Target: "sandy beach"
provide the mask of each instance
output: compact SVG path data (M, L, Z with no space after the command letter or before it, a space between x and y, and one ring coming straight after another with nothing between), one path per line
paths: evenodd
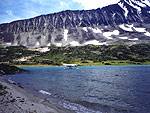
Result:
M42 99L32 96L34 95L29 94L23 89L14 84L8 82L4 80L0 77L0 113L74 113L74 111L71 111L64 108L51 102L47 100Z

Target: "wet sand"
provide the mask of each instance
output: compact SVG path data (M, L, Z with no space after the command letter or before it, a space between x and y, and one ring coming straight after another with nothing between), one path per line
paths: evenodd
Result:
M29 94L23 89L19 87L18 86L8 82L4 80L0 77L0 87L1 85L0 92L0 113L74 113L74 111L71 111L64 108L51 102L47 100L38 98L33 96L34 95Z

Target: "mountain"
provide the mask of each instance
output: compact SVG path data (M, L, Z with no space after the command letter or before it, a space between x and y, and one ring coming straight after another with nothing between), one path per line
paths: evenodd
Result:
M42 15L34 18L23 20L15 21L10 23L2 24L0 26L0 45L15 46L22 45L28 47L32 47L55 46L80 46L90 44L100 45L107 44L105 45L114 44L119 42L123 42L127 44L148 43L150 42L150 2L147 0L121 0L116 4L110 5L106 7L100 8L93 10L80 10L72 11L68 10L57 13L50 14L46 15Z

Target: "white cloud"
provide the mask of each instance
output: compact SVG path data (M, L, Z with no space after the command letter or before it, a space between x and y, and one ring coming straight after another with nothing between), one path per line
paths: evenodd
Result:
M33 2L41 4L46 0L30 0Z
M40 5L43 6L50 4L51 0L31 0L31 2L35 3ZM32 4L33 3L31 3L31 4Z
M26 10L25 12L26 16L25 14L26 17L31 17L29 18L35 17L40 15L41 14L33 10L29 9L30 10Z
M12 11L11 10L7 10L6 13L10 16L14 16Z
M8 18L3 22L5 23L9 22L13 20L18 20L23 19L13 14L12 10L7 10L6 13L8 16Z
M72 0L75 2L81 3L81 4L85 10L91 9L95 9L100 7L100 8L105 6L109 6L108 5L117 3L121 0Z
M61 1L60 2L60 6L63 7L68 7L68 6L65 2Z

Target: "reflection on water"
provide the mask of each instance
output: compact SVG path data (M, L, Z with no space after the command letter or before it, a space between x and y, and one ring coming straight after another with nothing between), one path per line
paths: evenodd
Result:
M122 113L123 112L140 112L145 113L150 112L150 82L149 84L150 78L150 66L87 66L85 67L79 67L72 69L66 69L63 67L25 67L24 69L30 70L30 72L26 73L13 75L9 76L5 76L5 78L11 77L12 80L18 82L16 83L21 83L25 87L31 87L37 90L41 90L48 91L55 95L62 95L65 99L76 103L81 104L89 108L99 111L111 113L116 112Z

